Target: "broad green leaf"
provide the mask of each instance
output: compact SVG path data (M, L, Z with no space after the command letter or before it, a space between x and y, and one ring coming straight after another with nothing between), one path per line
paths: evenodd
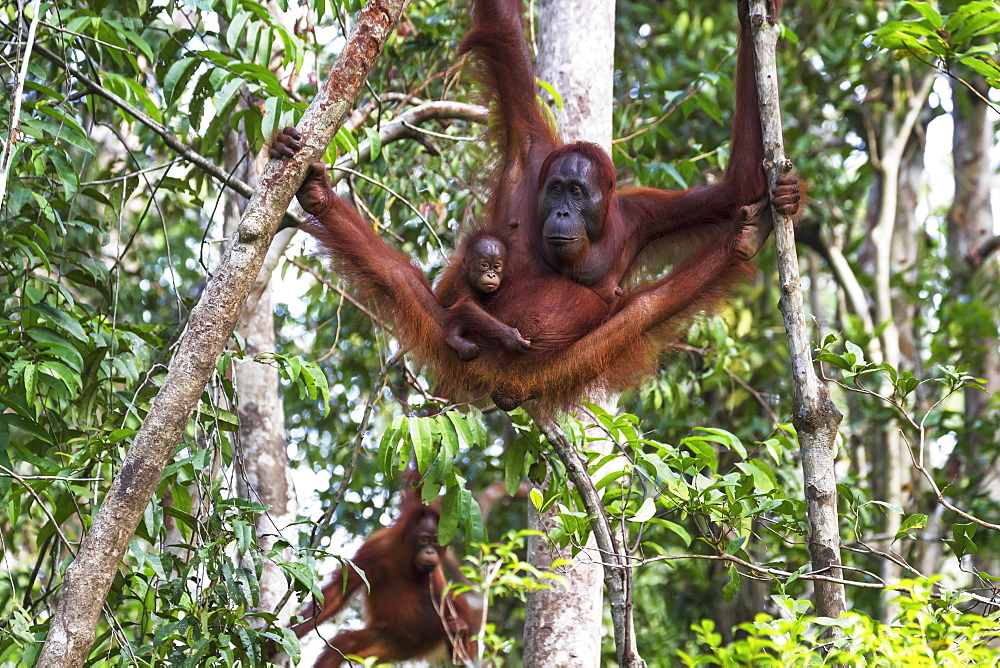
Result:
M192 57L184 57L172 64L165 75L163 85L164 97L167 104L171 105L175 103L177 98L190 79L201 61Z
M504 478L505 488L508 495L512 496L517 493L524 475L527 451L529 443L526 438L521 437L516 439L508 446L503 460L504 464Z
M475 439L468 421L467 417L454 410L449 410L444 413L454 426L459 437L462 443L465 447L473 447L476 443Z
M446 545L450 543L454 537L459 523L459 513L461 502L461 491L459 487L453 484L447 487L442 503L441 510L441 515L438 528L438 540L441 545Z
M60 330L69 334L81 341L87 341L87 336L83 329L78 321L66 313L48 304L41 302L27 306L26 310L34 312L44 317L54 324L58 326Z
M245 35L245 29L247 22L252 16L250 12L240 11L231 20L226 33L225 41L231 52L235 53L243 42Z
M370 161L376 161L381 155L381 139L378 130L374 128L365 126L365 130L370 146Z
M927 2L916 2L909 0L905 4L909 6L921 14L930 24L932 28L940 28L943 24L943 19L937 9Z
M52 377L61 380L72 393L78 393L82 387L82 382L79 373L72 370L64 364L51 360L43 360L39 366L39 371L43 372Z
M924 514L915 514L907 517L902 523L895 536L895 540L897 540L908 535L912 531L926 526L928 517Z
M434 457L434 443L431 437L430 426L425 418L411 418L409 421L409 431L410 443L413 448L418 470L423 473L430 465Z
M656 506L653 497L647 497L643 502L641 506L629 520L638 523L644 523L651 519L656 514Z

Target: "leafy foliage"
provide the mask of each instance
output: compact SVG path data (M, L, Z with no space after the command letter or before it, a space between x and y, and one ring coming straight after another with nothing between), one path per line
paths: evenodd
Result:
M809 618L793 608L788 600L780 601L794 616L788 620L762 614L738 627L745 637L724 646L713 623L707 620L691 627L705 651L695 653L679 652L683 666L819 666L828 665L889 667L898 665L959 666L994 665L996 657L990 639L997 631L996 621L979 615L959 612L933 595L933 582L900 583L904 593L897 600L903 612L894 623L886 624L861 613L851 612L838 619ZM831 628L837 628L843 635L832 642L822 634Z

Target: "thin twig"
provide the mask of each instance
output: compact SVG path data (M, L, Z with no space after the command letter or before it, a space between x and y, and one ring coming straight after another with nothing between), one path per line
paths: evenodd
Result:
M19 132L19 121L22 99L23 87L27 77L33 48L42 49L35 42L36 29L40 19L40 0L34 0L32 4L32 19L29 25L24 51L21 56L22 60L21 67L14 85L9 123L8 137L0 154L0 208L2 206L5 196L14 148Z

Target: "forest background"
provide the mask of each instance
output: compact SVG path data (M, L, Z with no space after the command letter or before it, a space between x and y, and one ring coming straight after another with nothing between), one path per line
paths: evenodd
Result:
M842 414L835 471L849 617L805 623L815 582L806 547L806 514L773 247L759 257L760 273L723 314L699 323L664 360L658 377L608 406L591 405L562 427L584 451L605 507L634 562L630 592L639 652L650 665L739 665L817 661L828 628L844 663L899 665L910 656L976 666L995 659L1000 442L998 139L998 2L851 2L811 0L786 4L778 55L786 149L811 196L796 228L803 283L820 372ZM204 2L21 2L0 13L3 97L0 106L0 319L0 540L0 663L33 665L43 650L70 565L98 512L165 380L191 313L212 280L262 164L261 148L276 128L298 121L344 45L362 4ZM526 649L525 600L537 586L572 587L573 568L555 582L524 554L526 505L553 510L555 523L542 538L585 562L589 523L560 463L529 415L439 406L430 383L353 298L300 232L280 230L242 318L213 375L157 483L112 582L89 654L91 664L259 664L267 638L298 654L279 624L296 606L284 601L289 583L304 596L350 553L350 540L391 522L400 469L412 457L436 471L426 496L444 493L443 529L489 610L487 658L518 666ZM462 223L475 218L484 200L483 120L470 75L452 55L469 18L463 2L409 2L347 118L326 155L382 235L415 257L431 278L440 271ZM621 183L679 189L717 179L725 167L733 94L736 3L617 2L615 17L613 154ZM496 493L549 478L527 501ZM607 666L616 656L610 637L587 660ZM543 80L542 95L557 112L563 96ZM249 185L239 193L220 185L230 174ZM596 423L606 451L588 443Z

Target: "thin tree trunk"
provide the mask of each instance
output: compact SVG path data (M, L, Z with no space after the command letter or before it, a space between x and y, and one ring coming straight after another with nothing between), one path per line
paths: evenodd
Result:
M125 550L202 393L231 334L261 266L270 240L310 163L322 154L346 115L402 11L406 0L370 0L361 14L336 65L302 119L303 149L295 159L269 162L220 266L191 314L168 373L92 525L74 562L67 569L61 596L37 665L44 667L82 666L92 646L100 613Z
M266 551L282 536L290 545L295 543L291 527L294 521L294 502L288 458L283 404L280 392L278 370L270 364L250 362L237 365L233 370L238 404L240 447L238 462L237 490L240 495L268 507L267 511L258 516L255 523L259 546ZM263 291L252 312L244 313L237 330L245 340L247 358L275 351L275 331L270 286ZM289 619L295 607L287 605L280 611L275 609L287 591L286 579L281 570L270 560L264 560L261 574L259 601L255 609L279 614L279 624Z
M901 199L906 194L902 182L906 153L934 78L933 72L912 80L905 74L895 74L887 80L886 89L892 91L890 108L879 118L878 139L872 147L872 160L878 171L878 187L870 201L874 215L868 235L870 246L870 271L874 285L874 325L881 328L879 347L870 352L871 361L885 363L897 369L905 369L903 351L911 323L898 312L893 287L898 260L907 254L899 251L897 244L907 233L898 229L897 223L906 223L906 219L900 217ZM898 424L891 420L888 424L871 425L864 435L872 464L871 481L873 496L899 508L908 506L904 494L906 478L910 468L910 459ZM901 525L902 515L891 510L886 515L881 533L889 538L879 542L879 549L889 552L892 548L893 538ZM903 574L901 568L895 560L883 559L880 565L880 576L887 582L897 582ZM896 616L898 609L891 594L886 597L881 617L887 622ZM891 394L888 378L883 378L877 391L884 395Z
M955 195L947 216L947 236L949 263L955 277L952 294L966 293L972 283L981 283L992 290L977 293L993 299L994 306L998 298L996 287L997 262L980 263L984 258L978 256L977 251L984 242L992 237L993 227L991 188L994 171L991 166L990 155L994 137L994 125L989 116L988 106L983 99L990 88L978 74L972 80L973 91L964 82L954 81L952 86L953 108L952 117L954 125L953 146ZM995 396L1000 390L1000 358L996 344L997 332L995 326L988 335L971 343L976 354L969 357L973 374L987 381L986 389ZM975 389L966 389L965 394L965 422L970 425L983 417L991 396ZM978 274L986 274L980 282Z
M552 417L543 410L531 407L531 416L565 466L568 478L573 482L588 514L597 553L603 563L604 583L608 593L615 639L617 663L620 668L645 668L646 663L638 654L632 618L630 570L627 565L627 557L620 543L616 540L600 494L596 489L587 471L585 461ZM581 666L590 665L590 657L580 656L574 660L574 651L551 634L546 634L554 641L560 641L557 646L560 652L548 651L542 657L551 663L541 663L537 648L533 649L533 659L529 664L527 645L525 652L525 666Z
M239 446L237 460L236 489L240 496L260 503L270 509L256 518L255 526L260 548L268 551L281 536L290 544L296 543L289 528L294 522L291 477L286 448L287 441L278 370L271 363L247 362L234 365L232 370L237 402L235 408L239 421ZM271 274L265 262L259 273L252 292L258 294L252 305L246 303L235 330L244 341L246 358L253 359L257 354L274 352L277 348L270 285ZM279 613L279 624L289 620L294 606L286 606L280 611L275 610L287 591L287 583L281 570L270 560L264 560L260 577L259 600L254 610ZM258 161L253 158L243 128L226 132L226 168L251 186L256 186ZM231 238L246 207L246 200L238 194L230 192L225 201L225 237ZM255 617L252 621L262 627L265 622ZM291 556L287 549L286 558Z
M793 421L800 443L809 528L808 538L813 570L838 578L842 577L834 466L835 440L842 416L831 400L825 385L820 382L813 367L808 330L805 318L792 219L772 210L775 222L781 295L779 306L783 314L791 357L794 390ZM758 86L765 153L765 168L772 184L780 174L791 171L791 165L784 154L775 60L778 25L767 14L764 0L751 0L750 5L751 20L754 30ZM837 617L846 610L846 598L843 584L816 580L814 602L818 616Z
M993 237L994 224L990 189L994 176L990 156L995 136L994 125L985 99L990 89L981 75L971 78L972 90L962 81L952 81L953 112L954 201L947 215L947 238L949 262L953 278L951 295L975 295L981 301L983 312L995 314L1000 305L1000 265L995 254L983 256L981 250ZM984 425L995 424L990 418L990 407L1000 392L1000 353L997 345L998 329L995 317L981 322L979 328L969 325L964 358L974 376L984 379L986 392L970 388L964 389L964 420L968 432L951 457L969 462L984 461L983 453L996 443L998 432L994 425L993 433ZM995 572L996 552L983 550L973 556L976 571ZM982 489L985 481L997 480L998 473L995 465L983 471L969 471Z

